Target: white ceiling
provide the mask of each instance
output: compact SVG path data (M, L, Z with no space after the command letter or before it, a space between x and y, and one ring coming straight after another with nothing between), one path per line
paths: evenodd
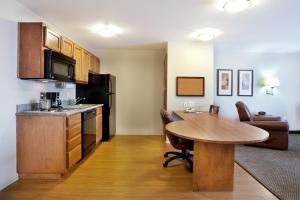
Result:
M21 3L33 11L68 35L77 39L95 50L105 48L120 48L145 47L149 44L151 48L162 48L164 42L174 40L189 40L188 35L193 31L200 28L210 27L217 28L223 31L223 35L214 41L219 44L223 44L234 43L238 45L245 44L249 46L250 51L295 51L300 50L300 0L256 0L257 5L243 12L234 14L225 12L217 8L215 4L219 0L38 0L17 0ZM89 30L91 26L98 23L111 23L125 29L122 35L112 38L102 38Z

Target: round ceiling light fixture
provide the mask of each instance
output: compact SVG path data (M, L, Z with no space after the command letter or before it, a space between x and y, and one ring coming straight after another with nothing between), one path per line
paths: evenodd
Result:
M195 40L205 41L209 41L214 39L223 33L219 30L214 28L205 28L203 29L199 29L191 33L190 36L192 38Z
M114 25L110 24L97 24L92 27L91 28L92 32L93 32L100 35L100 36L105 37L112 37L116 35L121 34L123 31L118 27Z
M250 7L251 7L251 2L252 4L251 0L228 0L224 3L223 8L226 10L232 12L239 12L244 10Z

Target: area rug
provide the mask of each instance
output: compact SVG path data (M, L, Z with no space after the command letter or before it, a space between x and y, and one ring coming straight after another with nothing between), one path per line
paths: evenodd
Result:
M236 152L235 159L237 163L247 171L270 191L279 198L285 200L300 200L300 134L291 134L289 138L289 151L274 150L262 148L239 145L236 148Z

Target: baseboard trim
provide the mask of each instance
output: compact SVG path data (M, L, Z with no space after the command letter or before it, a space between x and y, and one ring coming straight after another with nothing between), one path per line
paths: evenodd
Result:
M5 183L3 183L5 184L0 186L0 191L6 188L10 185L19 180L18 175L17 173L16 173L13 178L8 181Z
M289 134L300 134L300 130L292 130L294 131L289 131Z

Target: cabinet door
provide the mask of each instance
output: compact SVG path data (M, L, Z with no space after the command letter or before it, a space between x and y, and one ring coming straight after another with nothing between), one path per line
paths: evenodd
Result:
M82 73L82 58L83 54L82 51L83 51L80 46L76 45L74 45L74 59L76 60L75 71L75 82L80 83L82 80L83 82Z
M44 28L45 30L45 41L44 39L45 45L44 43L45 47L46 47L55 51L60 52L61 46L61 36L53 31L46 27Z
M90 63L90 55L87 51L83 50L82 57L82 80L84 83L88 83L88 74Z
M102 138L102 114L100 114L96 116L96 142L99 143Z
M97 56L95 59L95 73L100 74L100 60Z
M44 52L42 51L43 43L43 23L28 23L20 22L19 25L18 58L18 78L44 78Z
M68 152L67 153L67 169L68 169L77 163L82 157L82 149L81 145L76 146L73 150L72 150Z
M95 71L94 66L95 62L94 61L94 57L91 53L90 56L90 64L89 71L93 72L94 73L95 72L94 69Z
M70 40L64 37L62 37L61 44L61 53L62 53L67 56L72 57L73 57L74 51L74 43Z

